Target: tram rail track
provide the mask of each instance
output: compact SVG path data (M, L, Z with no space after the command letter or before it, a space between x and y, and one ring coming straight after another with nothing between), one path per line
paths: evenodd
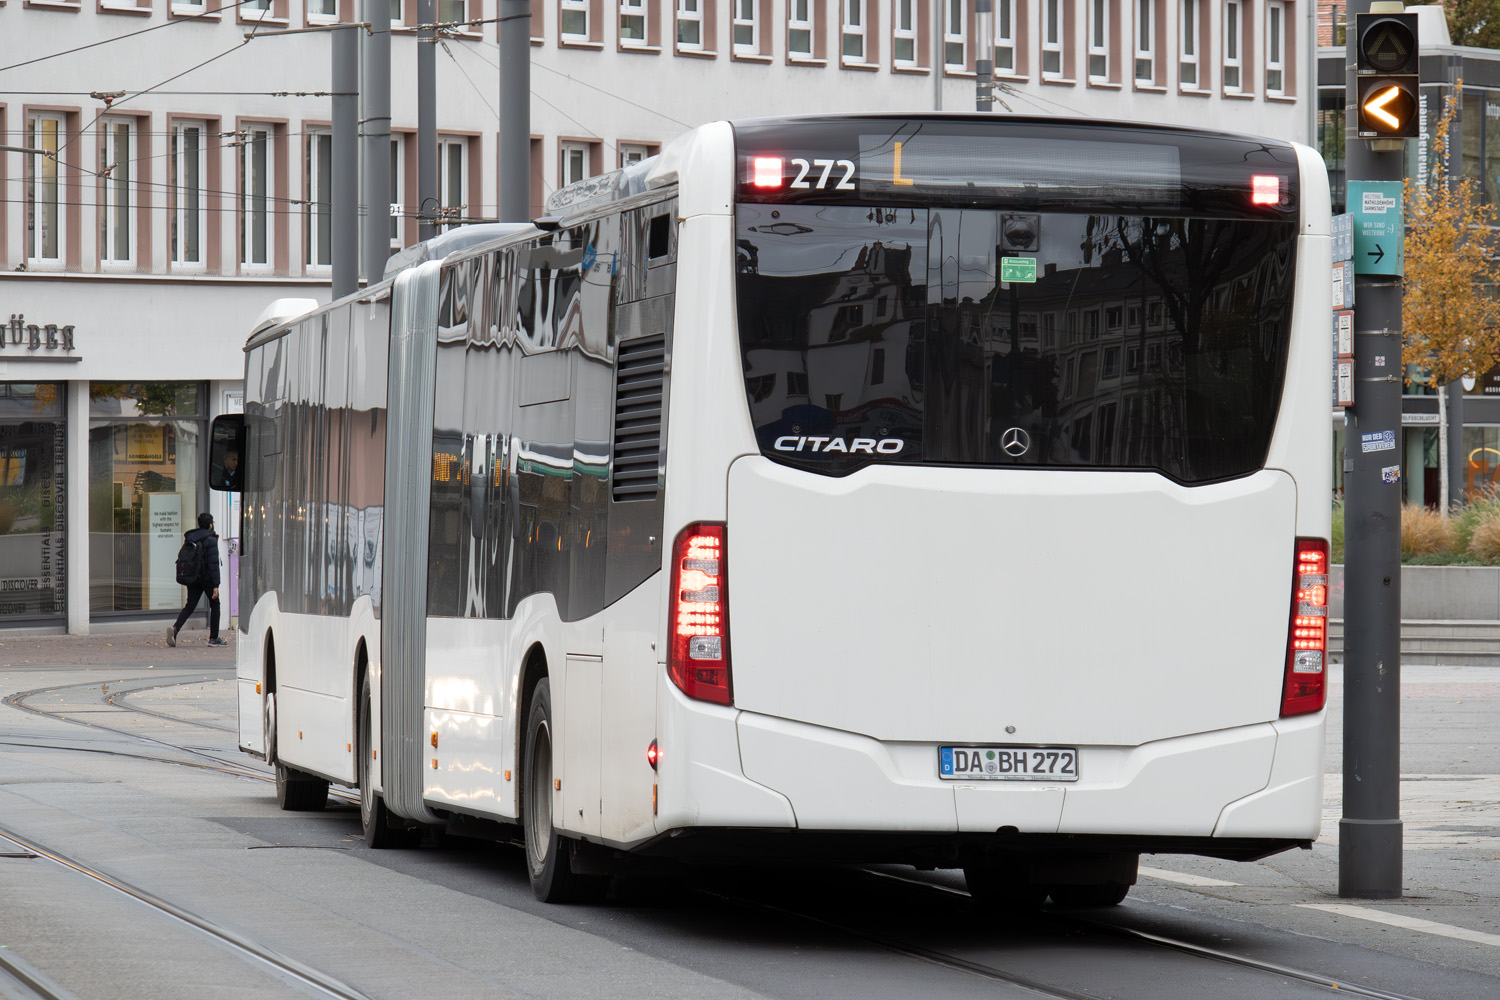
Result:
M697 891L722 903L803 921L894 954L1057 1000L1104 1000L1099 994L1053 984L997 965L966 957L818 913L814 907L799 907L710 888ZM199 929L251 961L264 964L298 980L325 996L369 1000L356 990L232 930L221 927L144 890L60 854L0 826L0 835L24 850L88 876ZM1042 914L1046 920L1100 935L1301 983L1321 990L1376 1000L1416 1000L1420 998L1255 958L1066 911L1047 910ZM228 762L216 753L69 716L67 710L51 711L26 701L48 694L96 689L93 683L37 688L5 697L4 703L34 715L66 721L168 749L203 760L185 760L104 748L57 745L44 748L108 754L215 771L274 784L274 777L267 768ZM883 870L856 868L862 876L925 894L943 894L972 899L967 891ZM204 724L129 704L126 692L100 693L100 701L122 710L193 726ZM202 682L210 676L159 680L143 690ZM66 994L49 994L33 987L32 992L46 1000L75 1000ZM3 741L0 745L38 748L40 744ZM357 802L356 796L332 792L340 800Z
M319 995L344 1000L371 1000L367 995L333 977L269 947L238 931L225 927L144 889L51 849L30 838L0 826L0 836L35 856L76 872L150 907L203 934L250 962L291 978ZM32 989L44 996L57 996L42 991L32 984Z

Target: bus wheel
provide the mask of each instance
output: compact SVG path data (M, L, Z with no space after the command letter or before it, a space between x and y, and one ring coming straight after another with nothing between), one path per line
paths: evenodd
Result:
M575 874L571 865L572 841L556 832L552 820L554 778L549 679L543 677L535 687L528 718L522 767L521 807L528 872L533 892L539 900L550 903L573 902L602 898L608 886L607 876Z
M1050 887L1049 892L1054 903L1061 907L1105 907L1117 905L1125 899L1131 887L1127 884L1112 882L1075 885L1055 885Z
M276 794L278 804L281 809L289 811L321 811L327 803L328 781L305 774L281 763L277 754L277 731L276 696L274 690L266 693L263 703L263 718L265 729L266 761L272 765L275 774Z
M1047 887L1027 882L1028 872L1024 866L1010 866L991 860L978 860L965 865L963 869L970 894L978 902L993 909L1017 911L1037 910L1046 901Z
M416 847L421 840L422 828L401 822L387 810L380 795L373 788L372 750L372 700L370 679L366 674L361 687L358 728L360 813L365 842L371 849L398 849Z

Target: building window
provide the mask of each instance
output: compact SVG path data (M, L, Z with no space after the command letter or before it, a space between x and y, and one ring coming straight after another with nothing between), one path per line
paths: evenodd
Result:
M171 259L174 266L182 270L202 270L206 263L204 250L207 221L206 194L204 184L207 177L207 136L205 123L197 121L176 121L171 129L171 185L173 201L170 231Z
M270 126L252 124L239 137L240 186L239 209L240 239L240 263L250 269L268 269L272 262L272 211L273 187L272 138Z
M404 137L394 135L391 139L390 188L388 212L390 217L389 230L391 250L399 250L405 247L403 224L405 218L405 206L403 202L404 178Z
M945 5L943 53L945 69L962 71L968 68L966 45L967 39L967 23L966 0L944 0Z
M1228 0L1225 10L1223 48L1223 86L1226 91L1237 91L1241 89L1241 68L1243 36L1243 13L1241 0Z
M171 13L193 16L203 13L205 8L204 0L171 0Z
M66 611L66 576L69 560L64 558L67 523L67 449L65 401L66 383L0 383L0 547L5 553L2 570L7 582L0 605L0 621L20 625L28 619L62 617Z
M59 156L65 131L64 119L60 116L41 114L28 118L26 146L42 152L27 156L27 260L34 264L61 265L65 259L64 227L66 222L66 205L63 195L63 176Z
M815 27L814 19L815 7L814 0L788 0L788 55L794 59L814 59Z
M647 0L621 0L619 7L619 35L622 46L637 47L645 46L648 42L647 27Z
M733 0L733 50L736 55L761 55L761 42L762 32L760 16L760 0Z
M559 167L559 188L584 179L589 176L590 149L588 143L566 142L561 145Z
M589 9L591 0L560 0L561 6L559 18L559 28L561 39L565 42L585 42L589 40Z
M859 63L866 62L866 52L865 0L841 0L842 17L841 30L841 54L844 61Z
M1061 78L1064 73L1064 41L1066 25L1067 8L1064 0L1043 0L1045 11L1042 26L1042 72L1044 78Z
M332 229L331 198L333 186L332 157L332 134L323 130L313 130L307 135L305 164L307 192L307 218L305 260L309 269L332 266Z
M1138 82L1150 84L1155 83L1155 27L1154 14L1155 0L1137 0L1137 14L1134 76Z
M239 7L241 20L258 20L272 17L272 0L245 0ZM393 7L400 5L393 0Z
M337 0L307 0L307 19L309 23L327 23L337 20Z
M195 526L199 503L205 497L200 461L206 421L201 384L189 382L126 383L96 381L89 384L88 469L89 525L95 557L90 564L90 609L93 614L178 609L185 593L175 578L175 559L183 531Z
M437 7L438 22L455 25L455 30L477 32L480 26L467 24L468 15L466 0L438 0ZM325 0L325 2L335 2L335 0Z
M1272 0L1267 4L1266 23L1266 60L1265 77L1267 94L1280 96L1285 93L1285 51L1286 29L1285 4L1276 0Z
M654 154L654 150L646 144L621 143L618 147L619 166L624 167L639 163Z
M467 214L466 196L468 171L467 156L468 141L458 138L440 139L438 149L439 204L444 222L439 230L444 231L464 224Z
M1014 74L1016 70L1016 21L1015 0L995 0L994 9L994 72L999 73L1007 73Z
M1180 44L1179 79L1182 86L1189 88L1196 88L1200 87L1199 74L1198 41L1199 25L1199 0L1181 0L1179 27Z
M706 50L702 0L676 0L676 31L677 47L682 50L693 51L702 51Z
M919 44L918 5L917 0L896 0L893 30L893 60L896 67L911 68L919 65Z
M1099 82L1108 81L1110 74L1110 31L1109 16L1110 0L1089 0L1088 41L1088 76L1091 81Z
M107 265L134 265L137 240L132 192L133 172L137 156L137 127L134 118L106 118L101 121L99 148L100 158L99 172L101 192L99 261Z

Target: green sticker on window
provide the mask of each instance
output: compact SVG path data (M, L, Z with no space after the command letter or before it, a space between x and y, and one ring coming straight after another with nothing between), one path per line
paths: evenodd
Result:
M1036 259L1029 257L1006 257L1001 259L1000 281L1005 282L1019 282L1036 283Z

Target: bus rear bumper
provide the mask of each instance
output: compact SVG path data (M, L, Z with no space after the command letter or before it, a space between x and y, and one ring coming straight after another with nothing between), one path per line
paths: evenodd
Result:
M1307 841L1317 836L1321 821L1323 714L1161 740L1135 747L1079 746L1079 779L1072 782L999 780L955 781L938 778L938 752L935 744L883 742L851 733L743 712L737 718L740 763L745 779L786 796L800 831L842 831L1065 835L1159 839L1202 838ZM702 826L718 826L706 813L696 818Z

